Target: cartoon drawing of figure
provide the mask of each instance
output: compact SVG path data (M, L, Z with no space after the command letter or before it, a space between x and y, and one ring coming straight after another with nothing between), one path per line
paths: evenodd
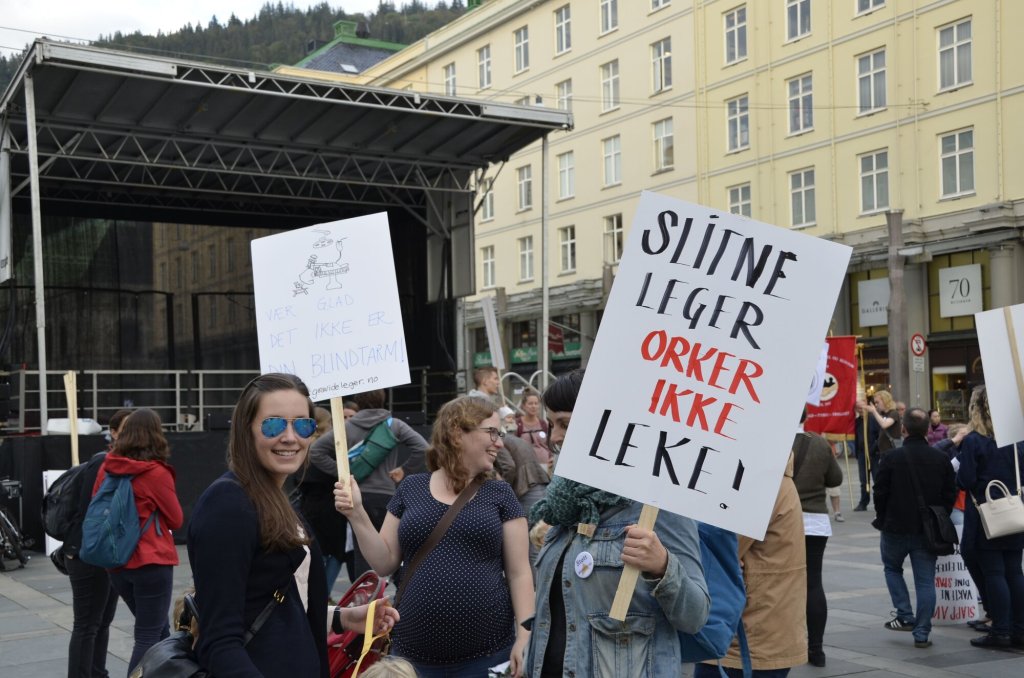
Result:
M322 248L334 243L339 255L334 261L319 263L317 254L311 254L307 261L305 270L299 276L299 282L295 283L297 287L302 284L305 294L305 287L312 286L317 278L328 278L327 290L343 289L339 276L348 272L349 264L342 262L343 244L344 238L340 238L335 241L327 237L330 232L317 229L316 232L324 234L313 244L314 248Z
M297 281L294 284L293 297L302 294L308 296L308 292L305 286L301 282Z

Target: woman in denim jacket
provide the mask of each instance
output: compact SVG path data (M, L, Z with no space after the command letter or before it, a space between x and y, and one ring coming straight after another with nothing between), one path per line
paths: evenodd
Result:
M707 619L710 603L701 563L696 523L678 515L662 512L652 532L635 526L643 504L556 476L549 487L547 497L535 506L530 519L551 524L538 557L536 577L536 610L524 673L535 678L562 677L680 676L681 659L678 632L693 633L700 629ZM582 369L556 379L543 396L552 424L550 441L554 447L562 443L583 377ZM624 623L607 616L625 563L639 567L641 575ZM583 534L585 525L593 526L593 537Z

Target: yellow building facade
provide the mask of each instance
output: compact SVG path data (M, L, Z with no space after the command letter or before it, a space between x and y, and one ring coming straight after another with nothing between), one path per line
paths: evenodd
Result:
M836 308L833 332L863 335L870 383L888 385L885 307L887 212L901 217L909 334L922 333L930 348L913 366L909 392L896 397L918 405L940 404L950 419L961 419L967 387L982 380L972 312L1024 301L1024 257L1020 244L1024 213L1024 138L1015 122L1024 119L1024 50L1012 33L1024 20L1024 4L1010 0L747 0L488 0L450 24L362 74L368 84L477 98L517 105L570 108L576 128L550 137L546 154L540 143L496 164L480 182L474 244L477 295L464 301L464 368L489 361L478 299L481 294L497 294L513 369L527 374L537 367L543 227L547 230L551 318L564 335L564 347L552 357L555 372L584 363L640 192L648 189L853 245L848 282Z

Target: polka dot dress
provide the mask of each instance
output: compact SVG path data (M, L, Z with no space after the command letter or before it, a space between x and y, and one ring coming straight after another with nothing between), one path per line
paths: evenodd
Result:
M401 620L392 633L393 653L418 662L444 664L490 655L512 644L515 637L514 618L508 585L504 576L503 553L503 522L525 516L511 487L505 481L487 481L463 508L438 544L419 565L399 604ZM409 476L399 486L388 507L388 511L400 519L398 533L400 545L406 561L411 559L450 507L434 498L429 489L430 473Z

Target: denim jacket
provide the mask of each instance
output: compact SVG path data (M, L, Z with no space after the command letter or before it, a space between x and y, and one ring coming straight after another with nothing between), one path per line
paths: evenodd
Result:
M566 678L603 677L679 677L681 668L680 644L677 632L693 633L701 628L707 619L710 603L701 562L697 528L693 521L667 512L660 512L654 530L669 553L666 573L659 581L640 576L624 622L611 619L608 615L623 567L621 556L627 527L636 524L643 504L635 502L627 507L605 511L592 540L562 526L552 526L537 559L536 586L537 593L536 612L525 664L525 676L540 676L551 627L550 594L553 583L561 586L565 608L566 640L563 674ZM593 558L593 571L586 579L576 574L576 558L586 550ZM555 571L564 552L565 557L560 571Z

